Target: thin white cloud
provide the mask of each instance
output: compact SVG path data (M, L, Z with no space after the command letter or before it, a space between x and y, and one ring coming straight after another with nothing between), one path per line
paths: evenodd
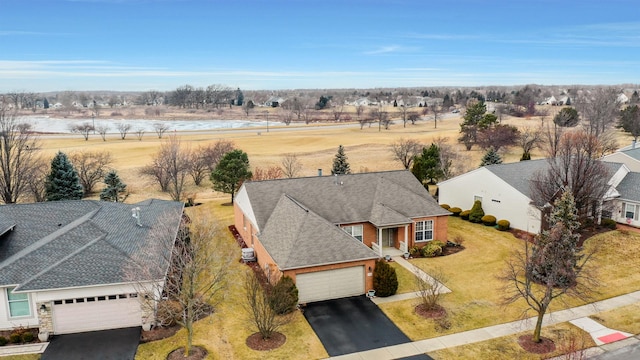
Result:
M375 55L395 53L401 53L414 52L418 50L418 48L416 47L411 47L396 45L390 45L386 46L382 46L376 49L364 52L365 55Z

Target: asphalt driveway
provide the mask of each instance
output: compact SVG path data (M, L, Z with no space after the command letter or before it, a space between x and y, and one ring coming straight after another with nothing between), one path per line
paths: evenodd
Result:
M45 351L42 355L41 360L75 360L88 359L115 360L125 360L134 359L139 342L141 329L140 327L118 329L61 335L54 336Z
M336 356L410 342L409 338L370 300L365 295L352 297L307 304L304 309L303 314L321 341L330 356ZM426 355L410 358L413 359L432 359Z

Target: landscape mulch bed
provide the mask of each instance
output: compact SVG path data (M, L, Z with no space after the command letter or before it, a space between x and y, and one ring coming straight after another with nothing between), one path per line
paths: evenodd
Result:
M275 331L269 339L263 339L261 334L259 332L251 335L246 339L246 345L254 350L261 351L273 350L283 345L286 341L286 336L283 334Z
M540 343L533 342L533 336L529 334L519 336L518 343L522 348L528 352L538 354L543 354L547 353L552 352L556 349L555 343L551 340L547 338L542 337Z
M155 327L149 331L142 331L141 334L140 343L145 343L158 340L164 339L172 336L182 328L178 325L169 327Z
M429 319L438 319L443 318L447 316L447 312L445 308L439 305L432 309L428 309L422 304L418 304L414 309L416 314L424 318Z
M189 356L184 357L184 347L179 348L173 351L167 356L167 360L201 360L206 358L208 354L207 350L201 347L197 346L192 346Z
M585 228L577 230L580 236L577 246L581 247L586 240L592 236L610 231L613 229L601 226L594 226L592 227ZM513 234L516 238L527 241L533 243L535 239L535 235L521 230L513 229L509 229L508 231Z

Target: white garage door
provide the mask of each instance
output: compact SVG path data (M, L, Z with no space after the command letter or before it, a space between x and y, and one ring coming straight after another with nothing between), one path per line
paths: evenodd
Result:
M58 300L54 301L53 310L53 319L54 333L59 334L71 333L139 326L141 325L141 313L140 304L135 294L120 294L116 295Z
M296 274L296 284L299 294L299 303L305 303L359 295L365 292L364 266L357 266L345 268L301 274Z

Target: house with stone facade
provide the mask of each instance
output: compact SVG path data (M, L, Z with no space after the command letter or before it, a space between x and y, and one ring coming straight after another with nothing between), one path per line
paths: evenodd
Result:
M140 289L161 289L169 266L166 250L172 248L182 221L183 203L161 200L149 200L134 204L126 204L100 201L76 200L23 204L8 204L0 206L0 303L0 329L7 330L19 327L38 328L41 333L60 334L139 326L154 321L154 313L150 296L161 296L161 294L140 293Z

